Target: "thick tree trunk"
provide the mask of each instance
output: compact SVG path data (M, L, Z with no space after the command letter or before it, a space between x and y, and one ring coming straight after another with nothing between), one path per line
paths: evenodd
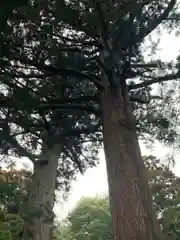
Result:
M135 123L130 105L126 105L126 108L111 92L106 91L103 97L102 103L103 117L103 125L104 143L109 187L109 191L115 238L115 240L163 240L156 218L149 189L144 167L136 134Z
M41 155L39 160L43 162L44 161L48 161L48 164L34 164L34 172L31 183L29 184L28 193L28 212L27 214L28 218L25 222L23 240L50 240L53 218L53 211L55 192L55 187L57 174L57 168L59 156L60 156L61 148L58 144L52 148L45 147Z

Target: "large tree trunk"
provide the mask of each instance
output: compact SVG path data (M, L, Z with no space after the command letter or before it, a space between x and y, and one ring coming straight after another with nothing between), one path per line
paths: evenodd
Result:
M123 104L110 90L106 90L102 100L103 122L103 126L104 142L107 170L109 189L110 200L115 238L115 240L163 240L156 218L154 209L152 205L152 200L142 159L135 128L135 121L129 104Z
M58 160L60 155L61 150L61 146L55 145L52 149L45 146L41 155L39 159L40 163L34 165L34 173L31 181L29 185L28 192L27 221L25 221L23 240L50 240L51 231L52 229L53 215L53 211L55 192ZM43 164L43 161L48 161L48 164Z

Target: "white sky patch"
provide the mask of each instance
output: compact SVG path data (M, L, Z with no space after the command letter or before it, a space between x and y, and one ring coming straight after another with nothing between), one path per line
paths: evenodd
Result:
M33 169L33 164L28 158L24 157L25 158L19 158L11 157L8 159L8 163L2 161L0 164L1 167L4 168L8 168L9 165L13 164L14 167L13 168L17 170L19 170L23 169L29 171L31 171L32 173Z

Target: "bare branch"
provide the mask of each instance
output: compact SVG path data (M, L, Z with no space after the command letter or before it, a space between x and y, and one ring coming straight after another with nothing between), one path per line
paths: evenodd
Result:
M52 99L53 102L55 100L60 102L61 103L77 103L88 102L92 101L98 103L98 98L95 94L95 96L82 96L69 98L65 98L60 100L56 99Z
M143 104L148 104L149 103L149 99L145 98L142 96L131 96L130 95L129 100L133 102L137 102Z
M180 73L176 73L178 74L172 74L161 77L154 78L150 78L152 79L148 81L144 81L142 82L137 84L133 84L129 86L129 90L134 89L145 87L146 87L153 84L163 82L172 80L176 80L180 78Z
M143 104L147 104L151 102L149 101L156 100L163 100L163 98L159 96L153 96L147 97L143 96L139 95L141 96L131 96L129 97L130 101L135 102L136 102Z
M149 68L147 69L152 68L157 68L161 67L160 63L158 60L157 62L151 63L149 63L145 64L147 63L142 64L144 63L140 64L131 64L130 67L133 68L146 68L144 69Z

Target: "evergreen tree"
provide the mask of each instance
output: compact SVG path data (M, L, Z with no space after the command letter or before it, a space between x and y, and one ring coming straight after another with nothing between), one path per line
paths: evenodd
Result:
M155 133L155 137L171 143L179 136L174 130L171 115L174 109L167 114L169 103L161 101L157 103L152 100L150 85L161 82L179 78L179 73L166 75L165 68L159 76L155 76L157 64L152 62L148 63L144 61L140 46L145 38L165 20L175 5L175 1L160 1L154 2L144 1L140 3L128 1L123 7L120 1L75 1L34 2L28 9L15 11L15 16L21 16L23 20L16 24L12 21L6 36L7 42L2 47L8 51L2 54L1 81L6 87L6 91L1 96L0 106L3 108L2 135L6 143L2 142L2 148L6 152L14 150L23 156L34 157L31 150L38 149L38 144L35 148L32 143L39 143L42 147L42 152L40 156L34 156L41 161L36 164L33 184L40 184L40 196L31 192L34 187L29 191L30 208L38 202L45 203L52 207L54 189L55 189L56 170L60 153L64 154L74 160L80 159L83 154L82 146L86 146L79 143L79 136L83 136L81 143L87 141L102 141L99 132L102 128L105 149L113 222L116 239L123 237L127 239L162 239L154 214L138 143L136 129L141 136L146 136ZM25 148L15 140L10 131L14 133L17 129L22 131L26 144ZM67 168L63 166L65 175L72 176L72 170L66 160ZM47 239L49 228L42 228L42 236ZM34 236L40 235L41 227L35 223L36 227ZM6 122L13 123L19 126L9 130ZM163 112L158 111L162 105L166 107ZM28 146L29 138L29 133L31 142ZM143 106L138 105L143 102ZM7 135L3 135L6 130ZM51 188L51 192L46 193Z
M10 24L6 28L6 41L3 46L4 52L1 52L1 70L2 102L6 97L6 107L1 109L1 153L10 156L25 156L32 160L34 164L34 173L28 188L28 198L26 218L24 231L27 236L23 238L38 238L49 239L53 217L54 216L52 211L55 197L55 189L68 191L70 186L71 180L75 178L77 171L84 172L87 167L94 166L97 160L97 146L102 142L99 120L94 118L93 113L81 114L82 110L71 113L71 107L62 105L62 110L57 100L62 100L62 104L71 97L70 102L83 102L78 93L72 94L71 89L76 87L72 81L57 76L45 75L30 66L31 70L30 77L24 69L28 69L27 65L19 62L18 57L26 53L29 58L32 53L25 50L29 44L32 49L33 57L37 55L40 61L45 61L52 51L55 46L50 37L49 41L50 50L47 49L47 44L39 35L35 38L33 30L30 33L31 28L28 24L28 20L32 17L32 21L38 20L37 16L44 6L40 5L40 9L32 3L31 8L20 9L13 14L14 18L10 20ZM46 107L46 103L50 100L56 106L52 108ZM27 26L27 33L23 41L22 37ZM20 24L22 15L25 23ZM41 42L41 46L33 45L34 41L37 44ZM7 63L11 58L13 65ZM41 55L41 47L45 52ZM61 54L65 61L67 58ZM13 107L8 107L14 102ZM77 91L80 89L77 83ZM73 108L77 109L75 103ZM87 97L89 101L92 97ZM88 103L89 107L92 104ZM58 181L56 179L58 174ZM65 111L61 111L65 108Z

